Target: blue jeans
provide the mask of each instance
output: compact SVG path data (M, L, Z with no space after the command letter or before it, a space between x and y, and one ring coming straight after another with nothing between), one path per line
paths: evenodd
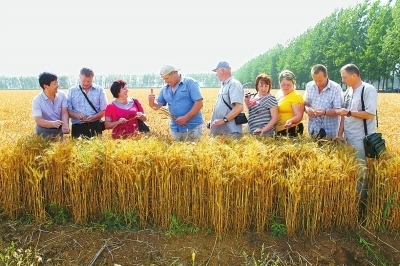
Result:
M365 201L367 197L368 184L368 180L366 176L366 160L365 151L364 147L363 140L351 140L347 139L348 144L349 144L354 147L356 151L357 161L360 165L359 170L358 168L359 176L359 177L357 181L357 187L356 185L357 192L360 196L361 197L361 201Z
M62 128L45 128L38 125L37 124L35 130L37 135L40 135L44 138L50 138L54 139L59 136L59 137L63 138Z
M189 131L189 130L186 132L178 132L170 130L171 135L175 141L193 141L200 138L203 132L203 126L201 123L200 125Z

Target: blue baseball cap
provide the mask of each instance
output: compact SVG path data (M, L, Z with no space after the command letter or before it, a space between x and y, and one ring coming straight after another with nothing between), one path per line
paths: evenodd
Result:
M217 72L216 71L218 70L216 69L223 68L231 69L231 68L227 62L226 61L223 61L219 62L216 68L211 71Z

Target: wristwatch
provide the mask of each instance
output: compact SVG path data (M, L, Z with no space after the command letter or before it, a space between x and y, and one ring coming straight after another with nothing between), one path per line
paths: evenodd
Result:
M351 117L351 111L349 110L347 114L347 117Z
M228 121L228 120L224 115L223 120L226 124Z

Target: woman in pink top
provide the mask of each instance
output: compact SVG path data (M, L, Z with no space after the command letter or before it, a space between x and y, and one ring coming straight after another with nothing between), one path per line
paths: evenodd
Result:
M138 119L145 121L147 120L144 110L138 99L128 98L128 90L126 86L126 82L123 80L116 80L111 84L110 90L112 94L116 99L109 104L107 106L105 110L105 129L112 129L112 136L114 139L121 138L126 138L133 135L136 135L139 131Z

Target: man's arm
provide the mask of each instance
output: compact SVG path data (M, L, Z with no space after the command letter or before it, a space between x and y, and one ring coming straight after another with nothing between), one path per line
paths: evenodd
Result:
M373 119L375 115L376 114L372 114L366 111L351 111L350 114L351 112L350 116L353 117L360 119ZM349 114L349 110L345 108L340 108L342 109L336 109L336 114L341 116L343 117L348 115Z
M198 113L199 113L203 106L203 99L199 99L194 103L192 107L189 111L188 113L183 116L176 118L176 122L181 125L185 125L187 122L189 120Z
M344 128L344 118L343 115L340 119L340 122L338 131L337 135L339 138L343 138Z
M63 122L61 120L57 120L53 121L44 119L42 116L35 116L34 118L37 125L44 128L57 128L61 126Z
M62 130L64 134L68 134L70 132L69 123L69 117L67 107L62 107L61 112L62 128Z
M155 95L152 88L151 91L148 97L149 102L149 106L153 109L157 110L163 106L163 104L162 103L158 103L155 98ZM161 95L161 92L160 93Z
M240 114L243 110L244 108L243 104L239 103L234 103L233 102L234 106L230 112L226 115L226 119L227 117L228 121L230 121Z

